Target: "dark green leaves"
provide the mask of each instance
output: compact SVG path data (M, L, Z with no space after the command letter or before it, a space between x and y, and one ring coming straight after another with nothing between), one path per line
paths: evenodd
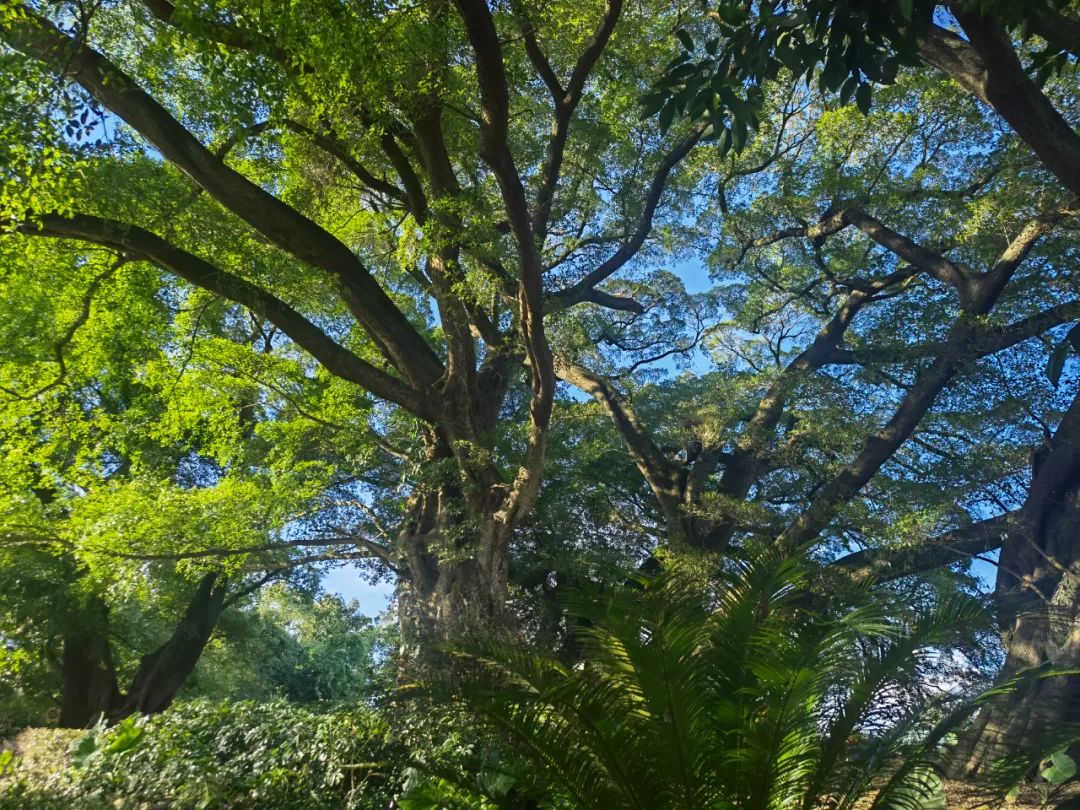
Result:
M703 54L695 55L695 44L689 32L680 28L675 32L684 50L675 69L670 68L657 85L669 95L676 93L671 78L689 82L691 75L702 76L741 95L776 78L784 68L796 78L805 77L809 84L817 70L819 87L827 93L838 93L843 104L853 100L864 115L871 108L874 84L893 84L901 66L919 64L918 41L931 24L936 3L931 0L896 0L884 3L851 3L834 0L806 0L793 4L764 3L752 6L732 0L719 3L714 16L721 36L707 40ZM1031 63L1039 82L1061 71L1068 62L1068 55L1048 48ZM700 104L679 104L670 119L680 114L693 119L711 111ZM1025 13L1006 19L1009 25L1024 24ZM734 119L744 117L736 109Z
M871 85L864 83L859 85L855 95L856 104L864 115L869 113L872 100L872 90Z

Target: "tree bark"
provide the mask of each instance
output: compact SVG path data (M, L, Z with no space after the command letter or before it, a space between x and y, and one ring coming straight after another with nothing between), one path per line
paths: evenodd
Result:
M216 626L225 603L226 581L216 573L212 572L205 575L198 585L184 614L170 638L156 650L143 657L126 695L109 715L109 719L114 721L134 713L150 714L162 711L168 707L195 667Z
M65 633L61 668L62 686L60 726L74 728L86 728L101 718L114 722L134 713L156 713L168 707L195 667L216 625L225 604L226 583L217 573L208 573L200 581L183 616L169 639L154 651L144 656L126 694L120 691L109 639L109 620L107 608L99 597L91 597L81 604L69 622Z
M70 616L65 629L61 667L62 687L60 725L69 728L86 728L102 716L110 714L121 699L108 637L108 621L107 608L100 598L92 596L77 606L74 613Z
M1076 397L1053 438L1034 455L1032 482L1016 527L1002 544L995 596L1007 658L998 682L1003 684L1036 667L1072 668L1080 666L1080 514L1080 396ZM1031 749L1062 724L1080 722L1080 677L1039 677L1035 674L1023 679L1017 689L1002 695L984 708L967 734L963 737L954 758L953 769L959 776L970 777L985 773L995 760Z
M399 541L401 572L397 591L399 619L407 668L417 664L422 668L430 652L438 660L440 646L478 630L500 632L509 630L508 597L508 528L500 524L496 510L490 508L466 520L454 507L458 502L453 493L445 491L414 495L409 519L400 531Z
M1022 679L1015 690L998 698L984 708L967 734L963 736L954 758L953 767L957 777L970 778L986 774L994 762L1006 756L1037 749L1041 741L1062 725L1080 723L1080 676L1041 677L1034 674ZM1053 590L1019 600L1014 593L1003 596L1012 601L1002 605L1002 635L1007 651L1006 661L997 681L1001 685L1021 675L1026 669L1049 666L1059 668L1080 666L1080 562L1075 559L1067 569L1053 577ZM1074 501L1067 524L1073 538L1080 529L1080 519ZM1036 576L1035 572L1028 568L1026 576ZM1003 558L1010 552L1007 546L1002 552Z

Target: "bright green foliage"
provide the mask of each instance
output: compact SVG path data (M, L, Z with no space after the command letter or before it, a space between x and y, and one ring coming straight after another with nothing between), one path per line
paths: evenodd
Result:
M268 807L353 808L386 808L396 789L405 760L403 750L392 740L386 724L368 709L310 710L275 701L216 704L205 702L183 702L153 719L130 720L109 731L97 730L76 745L74 770L54 777L50 792L43 794L26 785L0 791L0 807L49 806L76 800L80 806L138 806L144 803L180 808L207 808L231 805ZM11 778L20 777L17 761Z
M1040 775L1048 782L1054 785L1060 785L1072 779L1077 774L1077 762L1064 751L1059 751L1050 756L1050 765L1041 771Z
M330 594L314 597L280 583L267 587L247 609L227 611L220 620L218 634L211 642L182 694L222 700L285 698L297 703L326 702L368 702L387 692L392 685L397 628L358 613L357 605Z
M656 580L643 580L637 587L577 596L568 609L583 620L583 662L571 667L545 655L498 643L482 642L462 654L481 670L464 686L468 704L506 732L532 768L516 775L556 808L814 808L826 796L841 809L874 792L873 807L926 808L940 805L941 780L933 773L943 735L966 715L957 711L934 725L932 705L904 704L900 721L877 727L874 718L882 703L905 699L897 689L926 656L986 619L975 600L953 596L924 611L905 612L891 599L864 593L860 604L833 606L833 613L810 608L805 565L767 553L734 568L713 585L701 566L679 566Z

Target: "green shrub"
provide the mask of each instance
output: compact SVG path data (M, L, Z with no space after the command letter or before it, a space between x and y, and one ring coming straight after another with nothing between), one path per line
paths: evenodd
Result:
M197 701L178 704L162 714L92 732L74 745L71 764L61 779L54 776L43 783L39 775L16 766L0 799L0 807L55 806L67 799L78 798L80 806L203 808L234 806L276 808L387 808L397 790L404 761L404 751L390 737L387 725L374 710L361 707L323 711L298 707L283 701L224 703Z

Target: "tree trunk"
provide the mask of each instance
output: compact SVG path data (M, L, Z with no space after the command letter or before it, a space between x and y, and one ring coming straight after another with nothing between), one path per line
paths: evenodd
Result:
M120 699L120 695L108 637L108 617L106 605L98 597L91 597L79 605L75 613L69 617L65 630L61 668L62 685L61 708L59 724L64 727L83 728L90 726L102 716L111 713Z
M1080 676L1054 676L1025 678L1016 690L1000 697L983 709L970 730L962 739L954 760L954 770L958 776L970 778L986 774L993 762L1006 756L1036 749L1046 736L1062 725L1080 723ZM1080 567L1075 566L1063 575L1060 583L1051 596L1049 608L1035 604L1015 615L1004 634L1007 648L1007 658L998 682L1005 683L1027 668L1041 666L1080 667Z
M413 501L411 518L401 529L398 546L401 551L397 598L406 669L433 656L437 659L440 645L479 631L504 632L511 626L508 608L508 529L500 523L497 508L488 508L466 520L451 504L456 502L445 492L415 495Z
M1002 545L995 595L1007 658L998 682L1005 683L1030 667L1080 667L1080 516L1080 448L1069 430L1059 430L1055 444L1036 454L1031 488L1018 525ZM971 777L984 774L996 759L1030 749L1061 724L1080 722L1080 677L1054 677L1044 678L1032 677L985 707L958 748L952 769L960 776Z
M212 572L205 575L197 587L182 618L170 638L157 649L143 657L126 695L108 718L114 721L134 713L154 713L162 711L168 707L195 667L216 626L224 605L227 586L224 579Z

